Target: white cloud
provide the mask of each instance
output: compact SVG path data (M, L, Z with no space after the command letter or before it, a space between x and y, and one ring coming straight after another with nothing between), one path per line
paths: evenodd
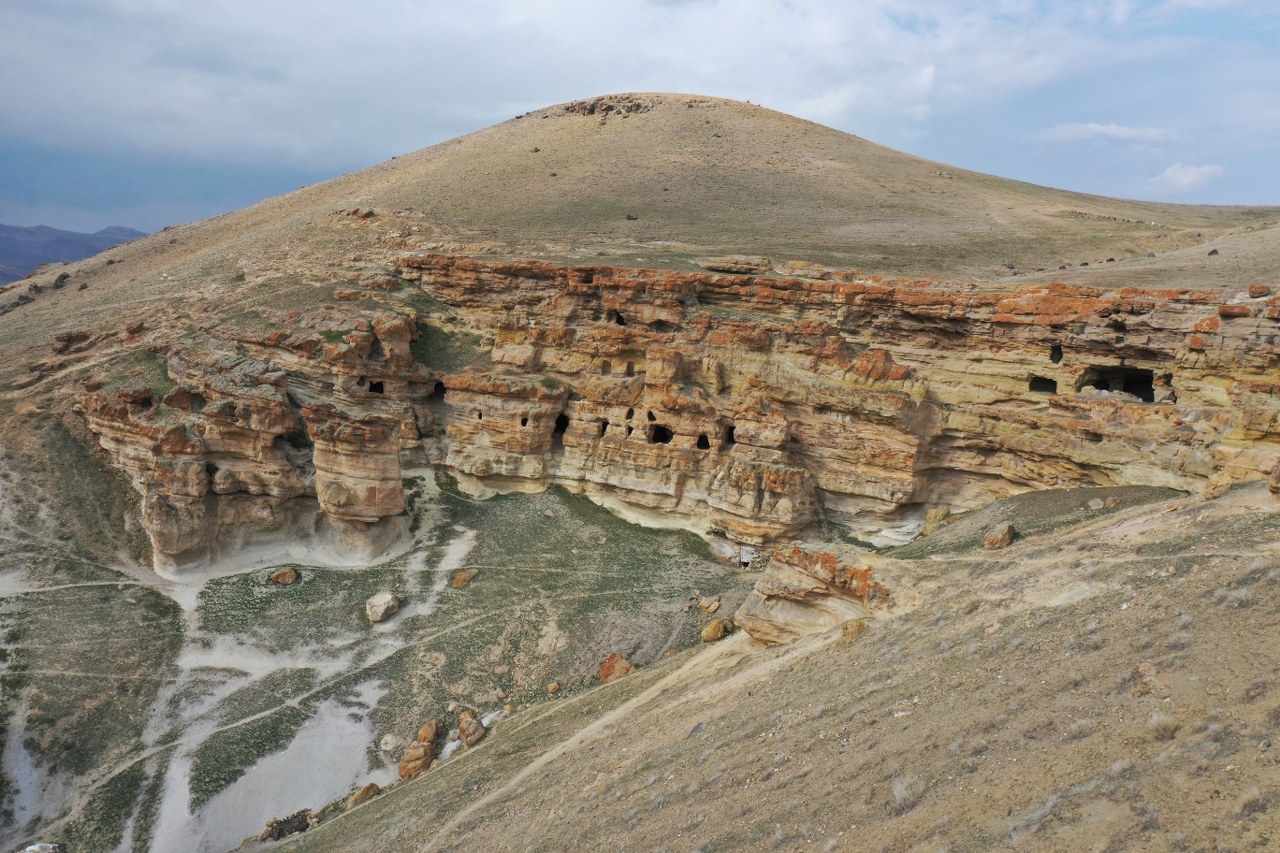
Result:
M1181 143L1166 159L1227 164L1233 179L1246 173L1233 157L1239 150L1274 151L1280 138L1280 58L1271 36L1280 18L1261 0L651 0L604 4L596 0L363 0L212 0L51 0L0 2L0 142L240 168L248 164L335 173L381 160L559 101L627 90L692 92L748 100L891 144L920 141L932 159L987 167L1043 183L1112 188L1117 174L1139 184L1153 147ZM1101 140L1126 143L1089 149L1073 166L1068 147L1048 159L1024 144L1031 128L1047 128L1039 139L1060 143ZM1196 10L1210 7L1236 27L1201 28ZM1079 115L1122 118L1130 124L1050 124Z
M838 3L819 0L723 0L614 4L588 0L474 0L465 4L426 0L274 0L224 0L196 5L175 0L46 0L0 6L0 133L53 144L232 160L287 157L293 163L361 162L412 149L534 107L606 92L645 89L695 92L747 99L786 111L819 104L816 120L868 127L994 103L1107 62L1110 51L1081 10L1111 10L1110 0L1079 0L1075 3L890 0Z
M1038 138L1048 142L1069 143L1101 138L1133 142L1155 143L1171 141L1177 138L1177 134L1167 129L1148 127L1134 127L1115 124L1091 123L1071 123L1059 124L1039 134Z
M1157 192L1170 195L1188 192L1202 188L1225 173L1225 168L1219 165L1208 165L1196 166L1179 163L1174 163L1149 182Z

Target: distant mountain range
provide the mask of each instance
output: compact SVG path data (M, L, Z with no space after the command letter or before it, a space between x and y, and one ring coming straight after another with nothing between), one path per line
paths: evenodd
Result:
M145 232L121 226L111 226L92 234L61 230L46 226L23 227L0 224L0 285L24 278L43 263L76 261L96 254L112 246L145 236Z

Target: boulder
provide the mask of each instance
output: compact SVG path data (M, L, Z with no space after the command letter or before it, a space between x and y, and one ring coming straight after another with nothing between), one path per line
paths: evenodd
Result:
M869 626L869 622L864 619L850 619L843 623L841 630L841 640L845 642L850 642L856 639L866 632Z
M733 630L733 623L729 620L721 618L722 619L716 619L706 625L702 630L700 634L700 638L703 643L710 643L719 641L728 635Z
M398 775L401 780L406 781L413 779L429 768L432 762L434 749L431 743L415 743L406 749L401 759L398 769Z
M258 837L258 841L271 841L280 840L288 836L304 832L315 826L319 823L319 818L316 813L308 809L302 809L286 818L268 820L266 827Z
M458 732L464 746L469 748L477 744L486 735L487 731L480 719L472 711L465 711L460 715Z
M372 782L357 790L349 796L345 802L345 808L350 809L371 799L381 793L382 789L378 784Z
M551 681L546 686L546 691L548 695L555 695L561 688L559 681Z
M798 545L776 548L770 557L768 574L760 580L733 617L734 624L759 642L776 643L827 631L850 620L870 618L876 610L891 607L893 597L888 587L876 579L875 566L870 555L858 555L858 563L846 562L835 552L809 549Z
M615 652L599 663L599 681L604 684L627 675L635 671L636 667L619 653Z
M698 602L698 607L701 612L709 615L715 613L719 608L721 604L721 598L719 596L701 598Z
M281 586L287 586L291 585L297 581L299 577L298 573L293 567L285 567L274 572L270 577L271 582Z
M433 744L438 735L439 729L438 723L433 719L422 724L417 734L416 742L424 744Z
M400 601L394 594L388 591L382 591L369 598L365 604L366 616L371 623L379 623L385 621L400 610Z
M1006 547L1014 540L1016 533L1014 526L1008 522L994 526L988 530L984 536L983 545L985 549L998 549Z
M461 589L467 586L474 577L478 574L478 570L473 568L464 570L457 573L453 576L451 583L452 587L456 589Z

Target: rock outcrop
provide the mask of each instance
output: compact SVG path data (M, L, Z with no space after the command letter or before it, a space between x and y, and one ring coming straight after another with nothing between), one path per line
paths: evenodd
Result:
M1037 285L1015 290L961 283L892 280L813 270L804 278L591 267L408 253L386 260L422 293L369 290L383 307L352 299L310 313L259 311L247 321L206 322L179 335L146 332L174 387L132 379L97 386L81 395L90 427L143 494L143 519L160 561L184 564L256 537L301 529L325 536L346 552L374 553L395 540L404 503L401 466L433 461L473 485L502 490L559 483L639 520L689 528L751 547L785 541L817 523L844 525L853 535L876 543L901 542L935 519L1029 489L1053 486L1147 484L1197 491L1269 476L1280 457L1280 299L1264 286L1226 295L1213 291Z
M776 549L771 555L767 576L756 583L755 589L734 615L733 622L756 640L767 643L776 643L824 631L854 621L866 620L892 603L891 591L882 583L874 579L875 569L865 563L871 556L864 556L862 566L844 561L834 552L815 550L794 544Z

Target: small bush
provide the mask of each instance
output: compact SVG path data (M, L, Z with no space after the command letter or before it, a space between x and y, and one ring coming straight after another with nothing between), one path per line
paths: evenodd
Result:
M1219 605L1237 608L1248 608L1257 603L1257 597L1253 591L1247 588L1230 590L1223 588L1214 591L1214 602Z
M1259 787L1257 786L1252 786L1241 793L1236 804L1236 809L1239 814L1245 815L1264 810L1266 805L1265 799Z
M1161 741L1173 739L1177 732L1181 727L1181 721L1171 715L1157 711L1153 711L1148 718L1147 725L1148 729L1154 738Z
M1093 734L1096 729L1095 725L1091 720L1085 719L1076 719L1065 729L1064 736L1069 740L1080 740Z
M898 777L893 782L891 787L893 806L894 811L899 814L905 814L917 805L923 793L917 781L911 777Z

